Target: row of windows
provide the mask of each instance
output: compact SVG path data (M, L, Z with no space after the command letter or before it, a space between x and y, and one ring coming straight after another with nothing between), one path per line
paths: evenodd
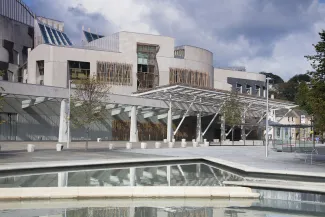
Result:
M72 44L70 40L67 35L63 32L57 30L53 28L43 24L39 23L40 30L45 44L50 44L66 46L72 46Z
M33 14L23 2L19 0L0 0L0 14L9 18L28 25L30 26L34 26L34 16Z
M260 86L256 85L255 84L255 89L253 90L252 86L247 84L245 86L241 86L243 85L237 83L236 86L236 90L238 93L242 93L246 94L253 95L261 96L261 93L264 97L265 93L265 88L263 87L261 88Z

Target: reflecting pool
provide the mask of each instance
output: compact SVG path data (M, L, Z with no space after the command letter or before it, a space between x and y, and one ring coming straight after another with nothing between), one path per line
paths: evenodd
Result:
M76 186L223 186L223 181L244 181L245 179L238 175L225 170L201 163L195 163L191 164L164 165L146 166L140 166L125 168L92 169L90 170L75 170L56 172L43 173L28 175L10 176L0 177L0 188L21 187L53 187Z
M316 204L314 209L310 209L309 205L306 206L293 202L291 206L286 207L279 205L282 201L268 200L236 200L202 200L198 199L194 200L162 200L152 199L150 200L104 200L98 201L94 200L76 201L46 201L41 202L33 201L0 203L0 216L13 217L44 217L114 217L291 217L302 216L306 217L311 216L324 216L324 204ZM295 209L298 207L302 208L299 210Z

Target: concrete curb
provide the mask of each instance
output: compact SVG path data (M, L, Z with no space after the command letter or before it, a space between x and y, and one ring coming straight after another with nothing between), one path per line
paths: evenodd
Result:
M325 193L325 186L323 185L318 184L306 183L306 185L298 185L298 183L288 182L282 182L280 181L276 183L255 182L239 181L225 181L222 183L228 186L240 186L245 187L269 189L284 190L300 191L305 192L324 193Z
M165 187L157 186L150 186L148 187L78 187L36 188L2 188L0 192L0 200L8 201L9 200L26 200L35 199L39 200L44 199L74 199L107 198L259 198L259 193L253 193L251 189L246 187L179 187L163 186Z
M42 209L68 209L90 207L98 207L96 208L105 207L204 207L225 208L233 206L240 207L251 207L255 203L259 202L259 199L241 198L218 198L214 199L208 198L170 198L166 199L162 198L139 198L135 199L131 198L129 199L126 198L122 199L113 199L109 200L105 199L97 199L75 200L71 199L43 200L33 200L11 201L0 201L0 210L10 210L39 209L42 203Z

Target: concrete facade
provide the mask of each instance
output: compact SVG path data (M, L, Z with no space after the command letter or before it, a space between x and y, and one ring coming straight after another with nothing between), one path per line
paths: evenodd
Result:
M40 84L40 80L44 80L44 85L63 87L67 87L69 77L68 68L68 61L90 62L90 75L94 77L97 73L97 61L126 63L132 65L132 84L127 86L125 85L111 85L111 93L124 94L128 95L137 91L137 66L138 62L137 53L137 44L150 44L159 46L159 51L157 54L157 59L159 70L159 86L169 84L169 68L183 68L207 73L210 77L210 82L209 87L213 87L213 54L205 49L189 46L182 46L185 51L185 58L174 58L174 52L175 46L173 38L162 36L125 32L121 32L113 35L96 40L91 42L83 48L56 46L41 44L29 53L28 64L28 75L27 82L33 84ZM44 76L40 76L37 72L36 61L44 60Z
M6 80L14 82L22 82L23 69L21 68L27 60L27 54L28 48L33 47L33 20L34 20L32 12L20 1L12 0L1 0L0 3L0 70L4 72L4 75L0 77L2 80Z

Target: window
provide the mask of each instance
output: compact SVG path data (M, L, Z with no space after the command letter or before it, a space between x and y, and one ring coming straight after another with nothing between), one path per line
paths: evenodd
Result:
M290 117L288 117L288 122L290 122Z
M41 76L44 75L44 60L40 60L42 61L38 61L36 62L37 66L37 74Z
M277 127L279 128L276 128L276 134L277 138L280 138L281 136L281 128Z
M185 50L183 49L176 49L174 52L174 57L176 58L180 58L184 59L185 55Z
M121 63L113 62L97 62L97 78L101 81L116 85L132 85L132 64Z
M69 73L71 81L72 80L79 80L88 78L90 74L90 63L88 62L70 61L68 61Z
M42 80L40 80L40 85L44 85L44 81Z
M242 93L242 85L237 83L236 84L236 90L238 93Z
M138 90L144 90L148 89L153 88L159 85L159 75L157 58L156 57L159 50L159 45L139 44L137 46L137 55L138 59L137 64L137 86Z
M255 94L258 96L260 96L260 86L256 85L255 86Z
M247 94L251 95L252 93L251 89L252 89L250 85L246 84L246 94Z

